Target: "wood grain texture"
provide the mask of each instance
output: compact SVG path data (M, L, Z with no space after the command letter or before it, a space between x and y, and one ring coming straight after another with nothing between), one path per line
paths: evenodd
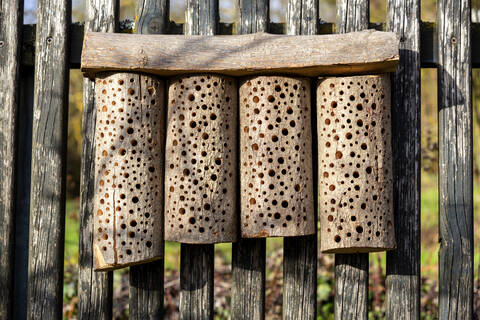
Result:
M470 32L471 22L470 9L470 1L438 0L437 5L438 39L438 96L439 168L439 319L471 319L473 315L473 174L472 109L471 45Z
M321 251L327 253L355 253L391 250L395 247L393 204L391 117L390 74L380 75L325 78L320 80L317 87L318 154L319 208L321 243Z
M181 320L190 319L213 319L214 297L213 293L214 283L214 244L197 245L181 244L180 279L180 291L179 316ZM206 35L215 33L219 21L218 0L188 0L185 20L184 33L187 35L195 34Z
M39 3L37 14L37 30L35 64L35 87L32 153L30 225L30 241L28 282L28 319L62 319L63 266L65 219L65 170L68 105L67 101L69 72L68 65L69 31L71 16L70 2L61 0L46 0Z
M260 33L249 35L207 37L203 36L143 35L97 33L89 32L85 34L82 56L82 71L90 77L100 70L137 71L166 76L189 73L217 73L236 76L256 74L280 73L310 76L344 74L342 75L395 71L398 60L398 40L395 34L371 30L361 32L338 35L306 35L301 37Z
M265 0L239 0L239 11L240 15L239 20L237 27L237 34L249 34L259 32L269 32L269 1Z
M130 315L131 319L161 319L163 316L164 292L164 260L160 259L152 263L130 267L130 299L129 303ZM166 0L138 0L136 7L136 18L138 19L135 29L135 33L140 34L157 34L166 33L168 26L170 1ZM163 190L164 176L161 180L163 197ZM164 160L162 166L162 172L164 172ZM163 198L162 200L161 206L163 214ZM144 77L150 77L145 74ZM164 140L161 145L164 146ZM164 232L161 236L164 237Z
M398 319L420 319L420 164L420 107L421 103L420 88L420 0L389 0L388 5L387 30L396 32L400 39L400 58L398 71L392 76L392 142L395 147L393 151L393 176L395 229L397 248L387 253L386 302L386 317L391 320Z
M169 12L170 0L162 0L158 1L150 0L138 0L136 7L136 15L137 19L135 27L135 34L159 34L166 33L168 27L169 17Z
M180 288L179 319L184 320L209 319L213 319L214 313L214 245L209 244L205 245L201 244L181 244L180 279Z
M240 239L232 245L232 296L231 309L232 319L261 320L265 319L265 293L266 239ZM269 31L269 1L261 0L242 0L239 3L240 11L240 15L237 34L244 34Z
M79 240L79 268L78 297L79 319L94 320L92 319L106 320L112 318L113 280L113 273L109 272L100 273L94 271L94 259L93 246L94 240L93 231L94 226L93 217L94 182L95 154L96 110L95 103L95 82L88 79L83 79L83 106L82 129L82 147L80 179L80 217ZM119 5L118 1L96 0L85 2L85 30L101 32L115 32L118 21Z
M96 270L110 270L147 262L163 258L163 184L164 150L166 105L164 81L154 77L133 73L107 73L97 74L95 86L96 96L96 130L95 134L96 152L95 165L94 226L94 254Z
M316 197L315 197L312 215L314 215L315 234L311 235L295 237L288 237L284 238L284 250L283 273L284 282L283 303L283 318L287 320L304 319L316 319L317 305L317 233L316 234L317 206ZM294 35L312 36L317 34L319 25L318 16L318 5L316 1L306 0L289 0L287 10L287 34ZM312 174L314 189L314 194L316 194L316 169L317 161L314 157ZM316 131L315 121L312 121L312 140L313 144L312 148L312 152L316 152L316 136L313 135ZM300 44L304 50L310 50L310 45L305 43Z
M368 312L367 308L368 302L368 271L369 267L368 258L368 254L360 253L361 254L346 255L340 254L335 256L335 319L353 319L366 320L368 316ZM342 33L363 30L369 28L369 0L337 0L336 27L336 33Z
M336 17L336 33L346 33L360 30L369 29L369 0L337 0L336 10L337 8Z
M239 86L240 136L240 172L241 188L240 192L241 206L241 232L243 238L282 237L311 235L315 233L315 222L313 188L311 111L311 96L310 79L279 76L257 76L241 79Z
M16 153L16 135L18 124L17 117L19 102L19 90L21 55L23 12L23 2L18 0L11 1L3 0L0 4L0 11L2 15L0 22L0 149L0 235L0 320L12 318L13 292L15 233L15 195Z

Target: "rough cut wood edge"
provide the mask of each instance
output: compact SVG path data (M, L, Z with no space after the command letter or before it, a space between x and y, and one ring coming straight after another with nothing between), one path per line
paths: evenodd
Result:
M166 76L189 73L216 73L234 76L258 74L273 74L277 73L307 76L332 75L343 75L390 72L395 71L398 63L398 40L395 33L366 30L366 31L337 35L290 36L259 33L248 35L222 36L137 35L86 32L84 39L81 68L85 75L92 78L97 72L111 70L135 71Z
M400 319L420 319L420 230L421 226L420 213L421 139L420 119L421 99L421 46L421 27L420 0L389 0L387 6L387 29L404 37L400 44L400 57L398 71L392 77L392 144L396 148L392 148L394 209L395 221L395 233L397 237L397 249L387 252L386 267L386 318L391 320Z
M93 234L94 229L93 214L94 182L95 148L95 132L96 128L95 83L89 79L83 79L83 107L82 130L82 147L80 177L80 216L79 239L79 262L78 299L79 314L86 319L93 319L106 320L112 318L113 287L113 273L109 272L101 273L95 273L94 268ZM119 11L118 1L103 0L85 1L85 29L92 31L114 32L118 21L117 16Z
M69 76L68 54L71 19L71 1L51 0L49 1L40 1L37 12L38 23L37 27L35 65L34 113L32 140L32 159L31 176L29 253L27 319L62 319L64 256L65 220L65 184L66 160Z
M437 75L438 83L438 126L439 148L439 245L438 273L439 277L439 319L474 319L474 281L473 188L472 93L471 39L470 35L471 19L471 0L438 0L437 5L438 37L438 58L439 66Z
M16 190L15 178L17 167L17 137L19 100L20 94L20 76L23 9L23 1L17 0L13 1L0 1L0 12L3 12L0 21L0 133L0 243L0 319L8 319L12 317L12 313L14 301L13 289L14 283L14 271L15 257L14 253L15 243L15 220L16 215L15 206Z

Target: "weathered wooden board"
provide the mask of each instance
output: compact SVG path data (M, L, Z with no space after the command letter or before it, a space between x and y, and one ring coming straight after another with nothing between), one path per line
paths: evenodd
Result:
M20 93L20 59L22 38L23 2L18 0L0 2L0 10L2 17L0 21L0 160L0 263L0 319L8 319L12 317L13 298L14 258L15 214L15 191L16 157L16 135L18 124L17 116Z
M387 30L397 32L400 38L400 58L398 71L392 78L392 144L396 147L392 148L393 164L393 185L395 225L395 229L397 248L387 253L386 282L386 317L391 320L400 319L420 319L420 172L421 168L420 155L421 151L420 128L420 53L427 51L429 42L422 40L426 50L420 49L420 0L388 0Z
M89 79L84 79L83 88L82 146L80 194L80 217L79 240L79 265L78 300L79 313L83 319L93 319L106 320L112 318L113 282L113 272L98 273L94 271L94 256L93 252L94 234L93 210L94 188L95 182L92 178L94 174L95 158L95 134L96 130L95 83ZM114 32L118 23L117 18L119 10L118 1L99 0L85 2L85 29L90 31L105 32Z
M335 306L335 319L351 319L366 320L368 317L368 282L369 256L365 253L357 254L335 254L335 296L334 300ZM342 33L363 30L369 28L369 0L337 0L336 28L336 33Z
M289 237L284 238L284 250L283 273L284 282L283 303L283 317L285 320L308 319L316 319L317 301L317 254L317 233L305 236ZM294 35L314 35L319 32L318 9L318 1L312 0L289 0L287 11L287 34ZM316 156L313 156L312 164L313 168L312 175L313 189L316 190ZM316 146L315 125L315 121L312 121L312 153L315 154ZM314 224L316 230L316 211L317 197L314 195L314 205L311 213L314 217Z
M390 74L371 76L333 77L321 79L317 87L317 105L319 212L321 232L321 251L328 253L350 253L371 252L389 250L395 248L394 221L393 217L391 115Z
M471 49L470 29L471 23L471 2L467 0L438 0L437 5L438 37L438 121L439 147L439 246L439 319L474 319L473 300L474 247L473 228L473 153Z
M130 267L129 315L131 319L159 319L163 318L164 291L164 259L159 259L154 262ZM137 20L135 33L148 34L157 34L166 33L168 27L169 9L169 0L137 0L136 15ZM162 163L162 171L165 170ZM148 77L146 74L142 77Z
M33 124L30 217L28 288L28 319L62 319L62 302L64 257L65 207L65 177L66 161L69 69L68 64L69 30L71 22L71 11L70 2L62 0L39 1L37 13L38 20L36 41L35 64L34 113Z
M214 36L137 35L98 33L89 32L85 34L82 57L82 71L89 77L93 77L96 72L108 70L120 70L137 71L166 76L188 73L217 73L235 76L272 73L294 74L307 76L372 73L395 71L398 63L398 40L396 34L369 30L367 31L337 35L326 35L292 36L261 33L248 35L226 36Z
M266 239L240 239L232 245L232 296L231 309L232 319L237 320L241 319L250 320L261 320L265 318L265 283L266 243ZM269 31L269 0L240 0L239 5L240 13L239 22L237 25L237 34L244 34Z

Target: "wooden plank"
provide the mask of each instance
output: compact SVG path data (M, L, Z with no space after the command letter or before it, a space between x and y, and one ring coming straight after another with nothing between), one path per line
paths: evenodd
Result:
M17 0L0 2L0 10L3 14L0 20L0 130L0 160L0 195L0 243L0 319L7 319L12 317L13 299L14 256L15 240L15 185L16 163L16 144L17 116L19 101L20 60L21 48L21 28L23 21L23 2Z
M301 37L260 33L249 35L219 36L131 35L86 32L82 56L82 71L89 77L102 70L117 70L145 72L165 76L187 73L200 73L211 72L236 76L271 73L284 73L308 76L369 73L381 73L395 70L398 62L398 39L394 33L389 33L370 30L361 32L338 35L306 35Z
M78 302L80 319L112 319L113 283L113 272L94 272L95 265L93 251L94 234L93 211L93 205L95 180L93 180L95 164L95 134L96 130L95 83L84 78L83 88L82 148L80 198L80 221L79 244L79 269ZM117 18L119 10L118 1L95 0L86 2L85 13L85 30L92 31L115 32L117 24Z
M180 273L180 303L179 308L181 320L188 319L213 319L214 313L214 244L181 244L181 250ZM212 35L216 32L219 19L218 6L219 8L218 0L187 0L187 11L186 13L184 31L186 35Z
M252 319L261 320L265 318L265 295L266 239L238 239L240 240L232 245L232 305L231 309L232 319ZM269 22L269 1L263 0L242 0L239 2L240 12L240 20L238 24L238 34L244 34L260 32L268 32Z
M368 257L368 253L350 254L339 254L335 255L335 296L334 300L335 308L335 319L356 319L363 320L368 318L368 272L369 268ZM341 0L337 2L336 27L336 33L342 33L363 30L369 28L369 0Z
M438 0L437 5L438 37L438 88L439 180L439 319L472 319L473 315L473 175L472 106L471 47L470 30L471 26L470 1Z
M69 31L71 16L71 7L69 1L57 0L40 1L37 12L37 29L35 62L34 117L33 121L30 223L28 290L28 319L62 319L63 265L65 221L65 178L68 105L67 101L69 72L68 65Z
M163 315L164 299L164 259L159 260L143 265L134 266L130 267L130 299L129 303L130 315L131 319L162 319ZM137 21L135 33L140 34L158 34L165 33L167 30L169 15L169 0L163 0L159 1L153 0L137 0L136 13ZM142 82L144 77L151 78L149 75L142 76ZM162 168L162 176L165 170ZM163 208L163 197L161 207Z
M288 320L301 319L316 319L317 291L317 234L314 235L284 238L284 250L283 273L284 282L283 301L283 318ZM289 0L287 10L287 34L309 36L317 34L319 25L318 12L318 1L310 0ZM316 165L316 157L314 157L313 164L314 171L313 176L314 194L317 194ZM313 125L312 133L313 143L312 154L317 154L316 137L315 125ZM317 218L317 197L314 197L314 210L315 222ZM308 50L312 44L302 43L302 50ZM312 109L313 114L316 114L315 108ZM317 123L313 119L312 124Z
M395 229L397 248L387 253L386 304L386 314L388 319L420 319L420 173L421 169L420 156L420 96L420 0L388 0L388 8L387 29L397 33L400 39L400 56L399 69L392 77L392 131L393 151L394 201Z

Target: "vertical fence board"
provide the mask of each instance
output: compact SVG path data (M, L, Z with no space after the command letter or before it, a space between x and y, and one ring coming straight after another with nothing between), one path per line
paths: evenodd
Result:
M470 0L438 0L437 4L438 40L438 116L439 150L439 240L440 244L439 257L439 319L471 319L473 315L473 156L472 133L471 52L470 29L471 25Z
M164 258L147 264L130 267L130 297L129 306L131 319L161 319L163 315L164 293ZM153 0L137 0L136 13L137 21L135 29L136 33L143 34L157 34L166 33L169 19L169 0L163 0L159 1Z
M95 183L93 179L95 164L95 121L96 117L94 80L83 79L83 107L82 130L82 150L80 196L80 220L79 243L79 282L78 291L79 319L112 319L113 282L113 272L95 272L93 254L93 209L94 187ZM85 31L115 32L119 8L118 1L95 0L93 1L85 1Z
M400 41L400 60L398 70L392 77L392 124L393 156L395 233L396 237L397 248L387 253L386 304L386 314L388 319L419 319L420 315L420 168L420 64L420 0L388 0L388 10L387 29L398 34Z
M265 277L266 239L241 239L232 245L232 319L265 319ZM269 22L269 2L265 0L240 0L239 4L240 10L240 20L238 26L238 34L245 34L259 32L268 32Z
M295 237L290 237L284 238L284 251L283 272L284 282L283 305L283 319L316 319L317 277L317 234L309 236ZM309 35L317 33L319 21L318 16L318 1L310 0L289 0L287 10L287 34L294 35ZM314 140L312 153L317 154ZM316 184L316 172L314 172L314 187ZM312 137L316 137L316 132L312 132ZM315 217L317 204L315 200ZM316 168L315 161L312 168Z
M181 244L181 257L180 284L181 288L180 297L180 319L213 319L214 295L214 244L203 245L189 244ZM184 31L185 35L213 35L217 33L219 18L219 5L218 0L187 0L186 14L185 18Z
M37 24L35 62L34 117L33 121L30 224L28 290L28 319L62 319L63 270L65 219L65 167L67 134L69 61L68 56L71 16L71 2L62 0L47 0L39 2L37 12Z
M367 319L368 315L368 275L369 265L367 252L360 254L335 254L335 319ZM369 25L369 0L355 0L351 1L345 0L337 0L336 29L336 33L343 33L368 29Z
M16 140L17 116L19 100L19 86L21 57L21 40L23 16L23 2L18 0L0 2L0 12L2 12L2 19L0 19L0 160L0 262L0 319L8 319L12 317L13 297L13 288L15 217L15 185L16 163Z

